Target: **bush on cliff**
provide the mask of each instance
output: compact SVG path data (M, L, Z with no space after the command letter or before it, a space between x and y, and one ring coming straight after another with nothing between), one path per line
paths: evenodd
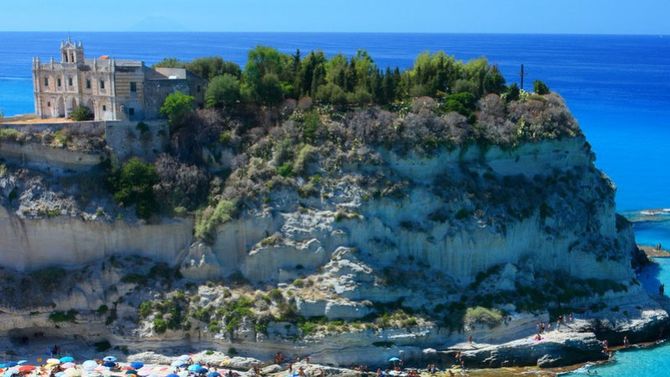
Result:
M118 171L114 172L110 178L110 182L114 195L115 200L123 206L128 206L135 205L137 216L146 220L158 211L158 204L154 195L153 186L158 183L159 178L154 165L145 162L135 157L124 164Z
M88 107L84 106L79 106L74 109L70 115L73 120L78 121L85 121L92 120L94 119L94 115L93 113Z
M182 125L188 115L193 111L194 103L194 97L185 94L181 92L174 92L167 96L160 109L160 113L167 118L171 127L176 128Z
M467 325L482 324L486 324L491 328L495 327L501 323L503 319L503 315L499 310L495 309L491 309L479 306L471 308L467 308L464 318L464 323Z
M207 108L221 108L237 104L241 100L240 91L240 83L237 77L229 74L225 74L223 75L214 77L208 85L205 95L205 100Z

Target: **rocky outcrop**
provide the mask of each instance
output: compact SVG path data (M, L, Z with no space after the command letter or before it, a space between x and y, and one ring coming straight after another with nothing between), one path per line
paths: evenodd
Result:
M603 349L602 343L591 333L561 333L556 332L545 335L542 340L522 339L499 345L492 345L476 346L471 350L461 350L461 356L465 361L465 365L469 368L496 368L508 366L538 366L544 368L548 368L573 365L589 361L606 360L608 355Z

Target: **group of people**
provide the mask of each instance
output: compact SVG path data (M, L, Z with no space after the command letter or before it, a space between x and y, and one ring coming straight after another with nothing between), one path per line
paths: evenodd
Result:
M537 326L537 332L533 339L539 341L543 339L542 335L547 332L552 330L552 326L551 322L543 323L545 322L538 322L536 326ZM559 315L556 321L555 328L558 332L563 325L574 322L574 317L572 313L566 315Z

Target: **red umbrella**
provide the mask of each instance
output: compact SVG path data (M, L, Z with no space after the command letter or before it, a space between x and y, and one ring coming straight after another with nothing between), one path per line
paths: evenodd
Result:
M19 372L30 372L36 369L36 367L32 365L23 365L19 367Z

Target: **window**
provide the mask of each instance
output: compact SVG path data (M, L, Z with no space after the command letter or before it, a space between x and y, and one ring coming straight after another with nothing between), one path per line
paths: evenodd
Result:
M62 83L60 78L58 78L57 81L57 86L60 87L61 87Z
M73 81L72 77L69 77L68 80L68 86L73 86Z
M137 87L136 82L130 82L130 92L134 93L137 92Z
M128 112L129 116L134 116L135 112L134 108L128 108Z
M51 105L49 101L47 103L47 107L51 107Z
M105 82L104 80L100 80L100 89L105 89Z
M103 111L106 111L107 110L106 105L103 105L102 108Z
M86 89L91 89L91 81L92 80L88 79L86 81Z
M47 87L49 86L49 78L45 77L44 80L44 86Z

